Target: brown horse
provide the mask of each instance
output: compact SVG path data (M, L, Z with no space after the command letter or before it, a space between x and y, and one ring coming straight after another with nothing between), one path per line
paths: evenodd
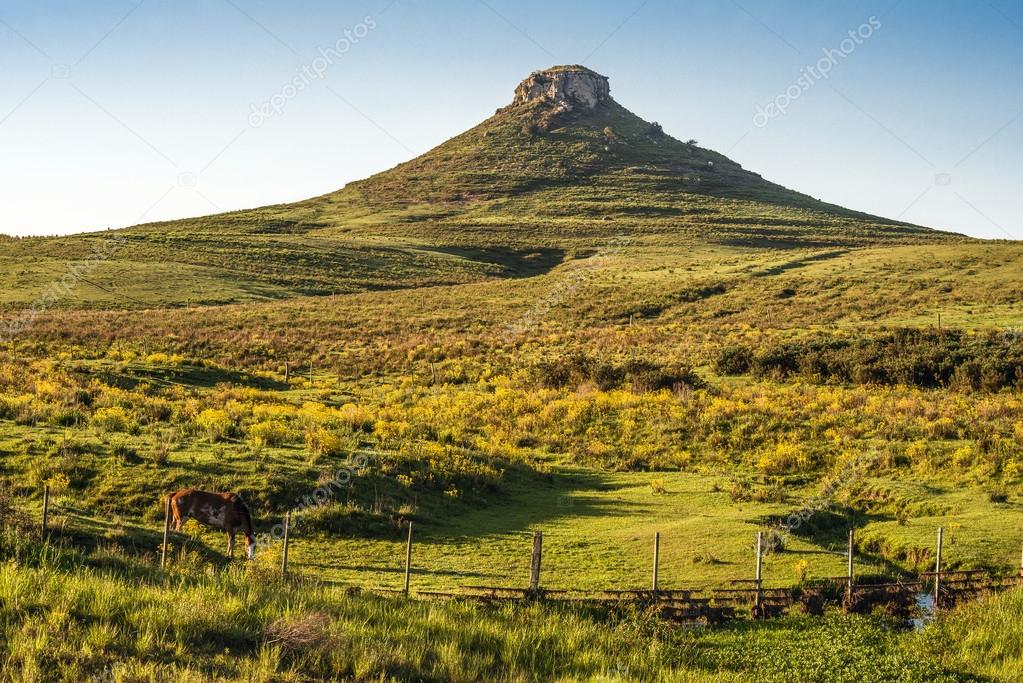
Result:
M190 517L205 525L226 530L228 534L228 555L233 558L235 534L236 529L241 528L246 538L246 555L248 559L253 559L256 543L249 511L239 495L232 493L215 493L186 489L171 494L170 501L174 530L179 531L184 521Z

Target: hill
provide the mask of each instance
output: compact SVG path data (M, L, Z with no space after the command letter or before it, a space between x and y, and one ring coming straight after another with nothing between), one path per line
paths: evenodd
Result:
M538 275L574 256L628 243L629 248L660 248L702 244L779 249L897 245L959 241L966 239L833 206L770 182L720 154L674 138L621 106L611 97L608 79L581 66L566 66L535 73L518 86L513 103L479 125L415 159L333 193L297 203L63 238L33 238L4 243L0 308L29 308L52 281L65 275L68 261L86 264L98 250L105 254L95 276L56 303L64 307L147 308L188 304L218 304L360 291L469 283L490 279Z
M321 199L321 208L336 207L343 216L392 211L392 219L431 224L435 235L439 226L477 228L483 236L517 241L516 221L544 227L540 238L566 239L617 234L657 234L679 241L696 238L718 242L828 244L874 244L890 241L934 240L949 237L927 229L878 218L825 203L770 182L720 154L668 136L658 124L645 121L612 99L607 78L581 66L564 66L534 73L518 86L513 103L479 125L415 159Z

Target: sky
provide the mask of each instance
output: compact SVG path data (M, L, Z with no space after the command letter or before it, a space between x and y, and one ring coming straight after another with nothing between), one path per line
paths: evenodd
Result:
M411 158L476 124L510 102L515 86L532 71L557 64L581 63L610 77L615 100L683 141L692 138L772 180L823 200L882 216L986 238L1023 239L1023 3L1019 0L851 0L840 3L785 0L598 0L582 3L510 0L0 0L0 233L23 235L65 234L286 202L320 195Z

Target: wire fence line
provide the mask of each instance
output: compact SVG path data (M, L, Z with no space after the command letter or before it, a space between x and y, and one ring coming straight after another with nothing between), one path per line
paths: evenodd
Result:
M991 592L1023 586L1023 553L1017 574L999 573L984 569L948 570L943 558L943 529L938 528L932 572L908 573L881 579L877 575L859 576L857 560L870 559L857 555L852 528L846 549L847 573L792 585L771 585L771 577L764 570L764 558L770 553L769 530L758 532L753 543L748 574L717 585L681 588L663 586L660 562L663 538L658 531L652 535L648 571L641 576L631 573L599 590L550 582L547 564L573 541L578 541L578 534L557 529L511 531L499 537L514 544L515 551L507 555L509 569L502 577L521 576L521 581L503 581L494 573L487 575L468 567L460 573L464 578L455 585L416 585L416 578L439 569L416 555L417 542L412 521L407 523L407 538L394 543L394 556L383 558L381 565L350 568L356 574L394 574L395 579L367 589L383 594L402 594L420 599L535 600L600 603L639 603L655 606L663 616L689 621L719 622L746 616L767 617L780 615L797 605L810 614L821 613L826 605L836 605L850 611L869 611L881 605L908 616L918 607L944 609ZM45 542L56 533L69 538L72 524L89 519L70 507L55 505L48 485L44 489L38 529ZM290 509L280 524L281 575L286 578L297 566L288 564L291 544L306 542L303 536L295 537ZM171 534L168 507L158 561L163 571L172 571L175 562L167 550L172 543L180 543L181 534ZM303 577L328 581L316 563L306 563L299 570ZM161 531L138 524L135 529L159 538ZM61 517L61 526L54 528L54 518ZM426 542L436 542L437 538L428 535Z

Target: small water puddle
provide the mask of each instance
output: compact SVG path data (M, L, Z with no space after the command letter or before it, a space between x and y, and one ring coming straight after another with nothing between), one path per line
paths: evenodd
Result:
M909 620L911 627L916 631L923 630L935 617L934 598L930 593L917 593L915 597L916 605L916 612L917 616Z

